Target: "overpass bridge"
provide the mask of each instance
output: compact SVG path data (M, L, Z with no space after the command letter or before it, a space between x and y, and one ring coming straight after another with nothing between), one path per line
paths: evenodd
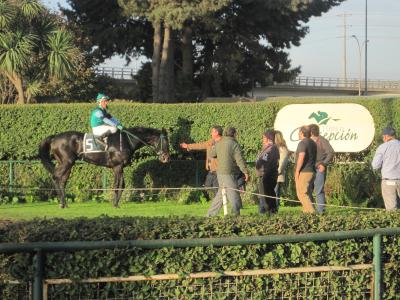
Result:
M274 96L327 96L350 95L358 95L359 91L363 94L365 89L365 81L353 78L349 79L329 77L321 77L299 76L290 82L276 83L270 86L260 87L255 87L251 93L254 98L262 98ZM106 76L114 79L123 85L129 85L133 80L133 76L137 74L138 68L104 67L98 67L94 69L97 75ZM368 95L385 94L400 94L400 80L381 80L371 79L367 81Z
M364 94L365 88L365 81L362 80L361 82L357 79L349 79L325 77L320 77L298 76L293 81L281 83L275 83L271 86L259 87L255 87L253 91L253 98L263 98L277 96L329 96L352 95ZM372 79L367 81L367 89L368 95L387 94L400 94L400 80L396 81L392 80L378 80Z
M275 85L283 85L297 87L329 88L341 89L348 90L361 89L361 91L365 89L365 80L353 79L334 78L326 77L319 77L297 76L293 81L285 83L280 83ZM367 86L368 90L393 90L400 91L400 80L395 81L393 80L377 80L373 79L371 80L367 80Z

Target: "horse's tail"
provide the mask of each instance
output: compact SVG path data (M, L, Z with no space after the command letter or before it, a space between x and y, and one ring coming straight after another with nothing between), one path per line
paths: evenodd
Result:
M44 139L41 143L39 147L39 157L45 169L53 175L54 174L55 166L52 162L51 157L50 151L51 147L51 143L53 139L53 135Z

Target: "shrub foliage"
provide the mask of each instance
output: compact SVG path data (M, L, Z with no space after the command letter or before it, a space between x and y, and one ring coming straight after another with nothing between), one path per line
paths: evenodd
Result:
M188 153L179 149L179 142L195 142L209 139L209 128L215 124L237 127L239 133L238 140L242 144L246 161L253 161L261 146L261 134L265 128L273 128L276 113L285 105L296 103L357 103L366 107L370 112L375 122L376 136L371 146L361 153L337 155L336 161L345 162L357 162L357 164L334 164L329 170L326 189L331 203L344 204L381 205L378 178L370 169L369 164L376 147L380 142L380 130L391 122L395 128L399 128L400 101L395 98L369 98L317 99L280 99L254 103L172 104L168 105L158 104L142 104L117 101L110 106L111 113L120 120L126 127L141 126L160 128L164 127L168 130L173 162L167 165L162 165L158 163L151 149L145 148L136 155L134 163L125 172L128 187L136 186L173 187L202 182L204 174L201 163L196 165L193 159L204 159L204 154L194 152ZM72 130L89 131L89 115L95 104L45 104L41 105L17 106L0 105L0 160L33 160L37 158L38 145L42 139L49 135ZM108 183L112 183L112 173L105 170L104 175L99 168L85 164L76 166L73 171L69 185L69 189L101 188L105 178ZM49 177L40 166L20 166L15 175L17 183L49 189L51 183ZM7 185L9 176L7 165L0 165L3 170L0 175L0 185ZM293 183L289 180L284 195L295 198ZM33 173L28 172L29 169L36 169ZM255 185L251 182L250 189Z
M340 266L372 263L372 239L361 238L339 241L291 243L284 244L219 247L165 248L156 250L128 249L48 253L45 265L45 278L70 278L77 281L86 278L175 273L182 275L199 272L256 269L269 269L314 266ZM368 213L350 213L319 215L281 215L271 218L263 216L250 216L234 218L198 218L192 217L176 218L116 218L102 217L94 219L85 219L65 220L59 219L39 220L10 224L0 227L0 242L19 242L74 241L173 239L290 234L395 227L400 223L399 213L376 212ZM396 299L400 284L397 271L400 257L400 239L396 237L383 237L383 263L389 263L391 267L385 268L384 278L383 299ZM32 257L26 253L13 255L0 255L0 273L7 274L6 278L27 281L32 278ZM354 281L345 283L356 291L370 286L371 278L356 274ZM146 295L150 287L150 283L142 283L138 286L131 286L137 293L137 299L150 299ZM55 293L67 293L72 298L77 298L77 285L56 287ZM266 286L262 280L250 281L245 282L245 289L256 288L260 293L265 292ZM330 284L333 298L340 298L336 291L343 285L332 276ZM165 289L162 284L152 286L153 292L159 293ZM289 282L281 281L275 283L281 287L287 287ZM318 282L314 282L314 287L318 289ZM176 292L173 288L170 297ZM255 287L256 282L261 285Z

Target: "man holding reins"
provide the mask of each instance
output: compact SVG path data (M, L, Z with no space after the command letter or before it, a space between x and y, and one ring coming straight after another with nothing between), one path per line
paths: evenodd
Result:
M120 121L111 116L111 114L107 112L108 105L110 98L103 93L99 93L96 98L96 101L98 105L91 113L90 119L90 123L92 130L93 134L102 138L107 148L107 138L109 135L117 132L117 129L122 130L123 127Z
M182 149L186 149L187 151L200 150L206 150L206 160L205 167L208 172L206 176L204 186L209 188L211 187L218 188L218 181L216 172L217 170L217 159L212 157L211 156L211 150L212 146L222 138L223 131L222 127L218 125L214 125L210 131L211 139L203 142L187 144L188 143L181 143L180 146ZM205 194L207 198L209 198L209 194Z

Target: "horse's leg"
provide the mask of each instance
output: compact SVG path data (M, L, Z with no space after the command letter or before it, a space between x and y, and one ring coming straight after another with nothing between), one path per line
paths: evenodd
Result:
M113 205L114 207L118 207L119 205L119 201L123 191L124 186L124 182L123 169L122 165L118 165L113 168L114 176L114 198Z
M60 207L63 208L67 207L66 203L65 202L65 188L66 184L71 172L74 162L72 161L66 161L62 164L58 166L57 165L54 175L54 180L56 184L57 188L57 190L60 200Z

